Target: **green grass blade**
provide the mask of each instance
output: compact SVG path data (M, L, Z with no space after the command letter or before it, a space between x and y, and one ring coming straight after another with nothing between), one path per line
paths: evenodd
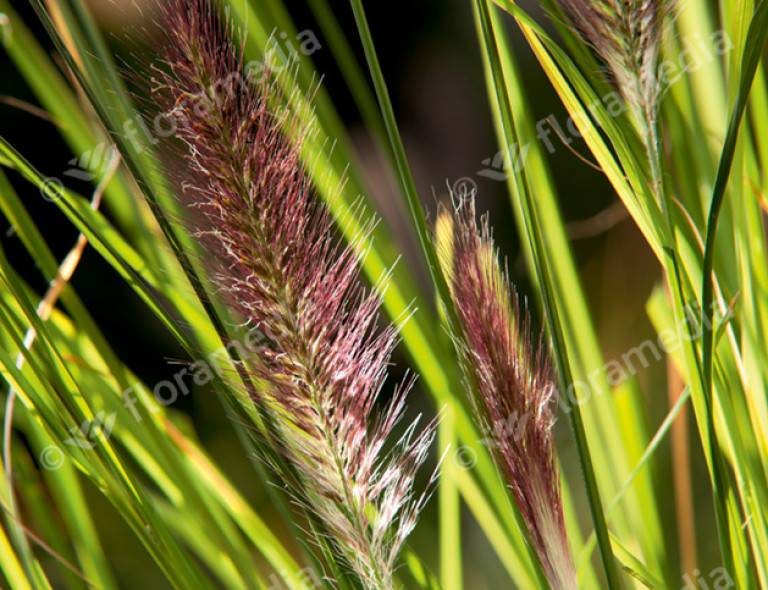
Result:
M643 404L639 392L633 387L612 388L606 371L607 366L601 350L571 249L570 239L561 215L552 177L538 133L534 116L525 95L526 84L512 51L512 40L505 37L499 11L492 11L491 17L497 32L497 40L517 133L519 150L526 150L526 157L515 163L527 181L525 187L533 193L538 208L545 262L551 270L555 303L558 307L569 350L569 360L575 380L590 385L591 398L583 406L585 428L592 453L601 492L607 497L614 495L634 463L635 434L644 432L643 412L636 409ZM670 554L660 532L664 528L650 481L644 481L630 495L623 511L612 518L612 530L624 538L640 542L647 562L662 570L669 569ZM525 227L524 213L515 199L515 179L508 174L509 194L520 229ZM503 150L506 142L493 97L493 83L489 83L489 97L496 122L499 147ZM521 237L529 269L536 269L533 254L523 233ZM563 485L564 499L569 492L568 486Z
M646 449L634 468L621 487L619 491L608 504L605 509L606 517L610 518L611 514L620 504L636 479L656 453L672 427L679 414L691 397L690 389L686 388L668 414L649 443ZM590 554L594 550L596 539L593 533L587 541L581 555L576 559L580 571L588 563Z
M335 17L327 0L308 0L309 5L331 47L333 54L365 124L366 128L383 149L387 152L387 133L380 116L375 97L370 90L367 80L341 27Z
M612 538L616 551L617 558L620 563L623 570L646 587L652 590L662 590L666 587L663 581L659 580L653 573L625 547L621 543L614 535Z
M442 273L426 218L409 164L387 88L375 48L370 30L361 0L350 0L361 39L386 129L391 152L395 162L399 181L413 220L415 230L433 282L441 300L449 311L452 307L449 288Z
M437 491L439 506L439 541L440 585L443 590L461 590L463 586L463 563L461 512L461 497L455 482L455 470L460 469L455 460L449 458L443 460L440 467L441 475ZM440 449L448 449L450 453L455 449L458 441L455 431L455 420L449 408L443 414L438 429L438 444Z
M708 218L703 266L702 305L702 364L705 400L708 407L707 415L707 427L713 460L713 478L715 507L721 538L721 548L724 558L730 553L730 544L727 539L726 492L722 482L722 466L716 447L713 394L714 341L714 285L713 270L715 247L718 223L735 155L741 124L748 105L749 96L757 69L768 37L768 2L762 2L753 19L747 37L740 77L738 93L722 153Z
M426 221L426 217L419 197L396 120L394 111L375 48L369 26L361 0L350 0L370 72L389 140L391 152L395 162L399 181L410 211L416 233L434 285L438 296L438 300L446 311L450 325L456 327L460 325L456 318L456 313L445 277L441 269L436 250ZM516 504L511 504L516 527L525 539L523 544L528 554L528 559L534 564L534 571L539 583L546 583L539 562L524 533L525 529Z
M549 269L543 265L543 248L536 209L521 181L517 198L523 207L526 219L525 231L537 264L536 275L542 297L550 335L554 342L554 351L560 379L560 391L566 391L573 381L558 310L554 303ZM593 520L609 587L620 588L621 583L616 566L599 491L579 405L574 403L569 413L587 490ZM512 146L519 144L503 70L490 14L493 4L484 0L476 0L475 7L479 16L482 34L482 45L490 66L496 97L500 110L500 116L506 139L509 162L515 162Z

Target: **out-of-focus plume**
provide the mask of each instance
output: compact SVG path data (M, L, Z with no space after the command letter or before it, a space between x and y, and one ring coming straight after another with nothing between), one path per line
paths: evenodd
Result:
M181 184L185 201L199 212L195 230L205 250L215 283L229 305L265 338L257 354L245 359L243 366L261 385L253 401L272 417L281 453L298 475L292 494L323 526L322 536L366 588L392 588L396 558L427 497L413 492L417 470L426 458L434 430L432 425L417 434L413 423L391 450L387 442L404 412L410 381L397 389L391 402L379 412L375 405L396 340L395 328L377 329L380 303L377 295L362 287L357 254L334 237L332 221L325 207L317 199L299 155L302 138L308 132L286 106L269 72L249 76L228 26L217 15L208 0L170 0L164 10L168 40L154 86L159 101L171 105L185 164Z
M672 2L668 0L556 0L589 44L593 47L608 66L617 86L630 106L638 124L642 127L655 124L658 116L659 100L662 93L659 62L664 17L671 9Z
M448 279L459 326L453 326L457 347L477 414L488 434L486 440L492 447L529 531L530 539L550 583L556 589L576 589L576 578L566 535L552 433L554 419L551 406L555 388L546 342L542 337L533 337L529 318L507 276L500 266L486 216L478 226L473 199L463 198L452 213L443 209L438 219L436 233L441 262Z

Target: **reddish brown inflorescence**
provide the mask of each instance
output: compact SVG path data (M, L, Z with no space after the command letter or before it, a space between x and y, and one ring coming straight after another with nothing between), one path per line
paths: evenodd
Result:
M265 336L260 351L244 362L247 369L263 386L254 401L274 418L284 448L278 449L299 474L299 488L292 492L324 525L326 537L367 588L390 588L397 554L413 527L426 496L413 497L417 469L424 462L433 436L433 425L417 435L412 424L393 450L386 444L403 413L410 382L398 388L392 401L380 412L375 406L397 338L394 328L377 329L380 303L376 294L363 289L356 252L334 237L332 219L315 194L300 157L301 141L307 132L284 103L269 72L250 80L244 69L242 54L207 0L172 0L164 10L168 41L156 85L156 97L173 105L171 113L184 148L183 199L199 212L196 233L215 262L214 283L237 313Z
M470 389L474 390L475 405L488 433L487 442L496 452L499 464L513 493L545 573L554 589L576 589L576 579L566 535L552 433L554 419L551 407L555 390L553 376L546 343L542 337L534 338L526 311L521 308L517 295L498 262L486 217L478 227L473 201L465 198L458 205L452 219L447 211L443 213L439 239L441 259L448 276L458 321L456 341Z

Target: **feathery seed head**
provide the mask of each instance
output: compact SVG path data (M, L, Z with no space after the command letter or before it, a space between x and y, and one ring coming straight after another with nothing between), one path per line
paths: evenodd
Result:
M489 435L486 440L494 447L499 462L529 531L530 538L550 582L557 589L576 589L575 574L566 536L552 433L554 422L551 406L554 390L554 380L545 341L533 337L530 321L507 276L499 266L487 218L478 227L473 200L461 199L453 215L443 210L438 223L440 233L438 247L448 280L458 319L456 342L470 389L476 392L473 401Z
M593 47L608 66L617 86L632 109L637 123L642 127L656 122L662 89L659 73L659 58L664 17L671 10L672 0L557 0L560 5L584 38Z
M283 454L299 475L295 498L321 522L329 541L366 588L390 588L397 556L427 496L413 497L417 470L426 459L434 431L433 423L418 434L414 423L391 451L386 444L403 415L411 380L400 386L383 412L375 407L397 337L394 328L377 329L380 301L362 286L357 253L334 237L332 219L317 198L300 158L300 143L308 132L288 108L279 106L282 97L268 72L255 81L246 76L242 54L208 0L171 0L164 9L168 40L164 55L165 66L155 80L156 96L173 107L185 161L183 191L186 200L202 214L195 231L215 262L214 282L232 308L265 336L258 354L245 360L245 369L264 386L254 401L272 416Z

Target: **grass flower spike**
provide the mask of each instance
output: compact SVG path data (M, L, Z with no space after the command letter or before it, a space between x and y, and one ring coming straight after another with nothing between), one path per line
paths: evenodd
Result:
M496 452L497 458L529 531L531 541L551 586L556 589L576 589L576 578L566 535L552 433L554 421L551 404L555 389L546 344L542 338L534 338L529 321L508 278L499 266L487 219L477 226L473 201L468 199L460 201L452 220L449 212L443 211L438 222L438 245L443 266L447 273L459 323L457 345L468 382L476 393L475 405L489 435L486 439Z
M218 260L215 283L239 314L263 333L265 343L256 358L246 359L246 369L265 386L254 401L274 418L284 457L299 473L295 499L316 517L337 553L367 588L391 588L397 555L413 525L426 496L414 497L413 488L417 470L425 459L434 433L432 426L416 435L414 423L391 452L386 444L402 415L410 382L398 388L391 402L380 412L375 405L397 337L394 328L377 329L379 298L362 286L356 252L333 237L332 219L316 198L299 156L299 146L287 139L286 127L301 138L301 129L288 109L275 106L281 99L268 73L255 80L246 79L243 61L229 34L228 27L216 18L207 0L173 0L166 9L169 40L164 58L167 67L157 84L157 95L171 100L185 152L184 198L203 214L196 233Z
M557 0L582 34L608 66L617 86L630 106L638 124L642 126L656 124L662 87L659 72L659 57L662 35L662 25L665 14L670 10L670 0Z

